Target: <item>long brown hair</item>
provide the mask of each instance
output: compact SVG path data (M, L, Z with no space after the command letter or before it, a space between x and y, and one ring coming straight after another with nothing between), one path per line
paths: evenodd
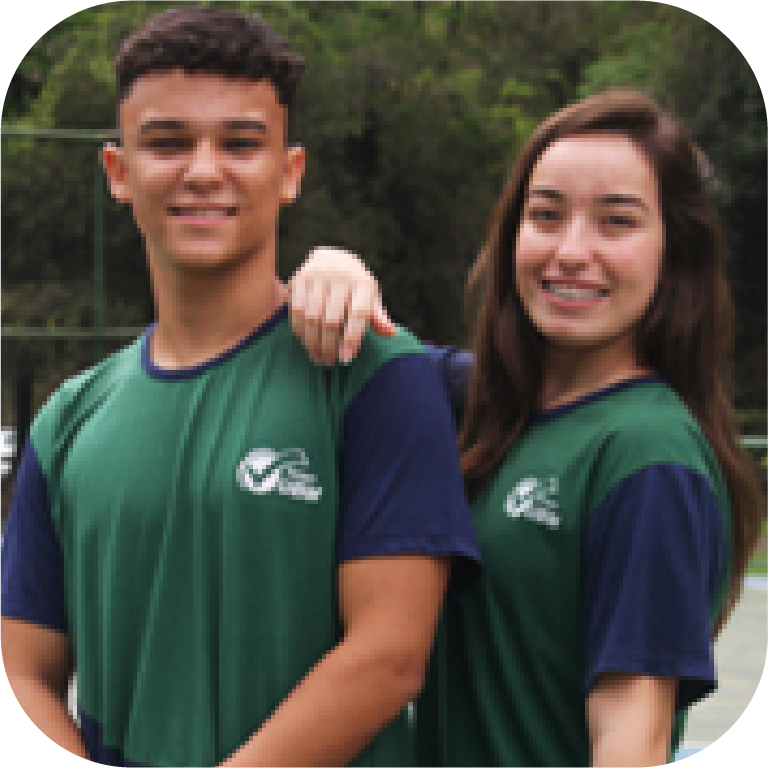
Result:
M545 340L526 314L516 288L515 247L530 176L540 156L551 143L565 137L599 131L611 131L631 138L647 155L657 175L665 234L661 273L655 296L639 324L637 340L639 363L655 371L674 388L693 414L715 451L726 479L731 508L731 577L726 602L717 624L718 632L739 596L743 574L760 533L763 511L762 493L750 458L738 441L725 381L733 327L733 309L725 269L725 237L718 215L707 199L708 163L685 129L662 111L652 99L633 91L613 89L560 110L539 126L523 148L492 216L486 243L470 275L470 290L482 284L483 293L474 340L476 361L469 387L467 408L461 435L462 467L470 497L475 497L488 484L511 446L521 435L538 409L543 382Z

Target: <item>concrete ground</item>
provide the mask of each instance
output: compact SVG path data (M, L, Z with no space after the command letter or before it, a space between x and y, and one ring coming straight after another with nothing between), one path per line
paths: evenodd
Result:
M764 577L747 578L742 597L716 644L715 651L719 683L717 691L694 706L690 712L683 747L677 759L688 756L714 742L734 725L752 698L765 668L768 645L768 580Z

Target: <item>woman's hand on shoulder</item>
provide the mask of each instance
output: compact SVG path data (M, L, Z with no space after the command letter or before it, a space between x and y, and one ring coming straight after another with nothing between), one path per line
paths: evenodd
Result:
M357 355L365 332L366 325L370 324L373 331L382 336L393 336L398 331L382 306L378 282L362 261L356 255L338 248L320 247L312 251L304 263L291 279L291 318L295 333L314 361L331 367L338 360L347 364Z

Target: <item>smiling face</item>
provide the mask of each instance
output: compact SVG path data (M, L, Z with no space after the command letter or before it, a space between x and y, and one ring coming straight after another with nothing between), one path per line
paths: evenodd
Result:
M267 79L256 82L203 73L187 73L178 69L150 73L139 78L121 104L120 113L123 147L104 147L103 160L114 197L132 205L134 217L146 240L150 260L179 268L217 267L264 255L273 259L279 209L296 197L303 168L303 150L284 145L286 110L280 105L274 87Z
M664 230L656 174L644 152L627 137L615 134L593 133L556 140L542 153L531 174L516 243L516 282L524 310L547 341L559 347L579 349L625 348L633 357L635 328L654 296L660 273L664 243Z

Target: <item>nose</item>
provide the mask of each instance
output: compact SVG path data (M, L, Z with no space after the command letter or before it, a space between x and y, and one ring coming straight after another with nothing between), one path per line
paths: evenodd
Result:
M195 187L205 187L218 184L222 177L222 169L216 149L210 139L202 139L195 144L185 176L185 183Z
M584 264L590 259L593 249L592 235L587 217L576 213L568 219L562 233L562 237L558 245L557 256L563 266L575 268Z

